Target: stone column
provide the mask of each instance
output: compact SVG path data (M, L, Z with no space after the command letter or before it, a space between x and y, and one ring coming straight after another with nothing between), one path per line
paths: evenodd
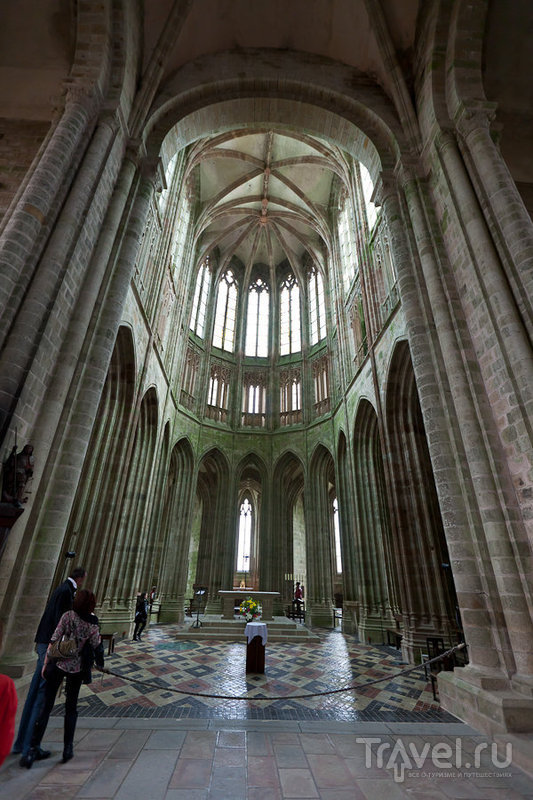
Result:
M322 627L331 627L333 620L333 593L331 539L328 491L324 464L313 462L310 477L306 483L305 496L305 503L307 570L306 609L310 624Z
M35 528L26 562L32 564L32 573L23 573L12 605L17 608L9 617L8 646L2 662L2 670L16 677L23 673L25 656L29 652L42 609L42 598L46 597L56 568L99 403L129 287L141 237L154 187L155 174L154 163L146 161L140 164L130 212L125 228L122 233L120 250L101 295L101 304L94 315L85 359L76 367L79 371L74 383L64 427L53 453L54 461L53 469L45 469L48 484L39 487L28 523L29 528ZM125 164L126 172L135 171L135 165ZM119 204L123 198L116 197Z
M118 128L116 117L108 114L96 128L63 210L39 262L38 267L7 335L0 356L0 436L5 433L14 413L19 429L32 429L33 400L43 385L48 382L66 330L64 321L68 321L74 309L90 259L89 252L78 252L86 246L81 235L88 216L96 215L93 224L98 224L96 213L104 214L96 208L95 198L101 203L104 198L98 196L103 191L111 195L111 186L103 187L102 170L108 163L112 145Z
M64 110L33 173L28 181L0 238L0 273L3 277L0 286L0 307L5 308L0 321L0 345L15 317L59 208L59 202L66 178L73 163L77 162L80 152L89 134L99 101L97 95L75 85L69 89Z
M457 128L462 139L460 143L468 156L466 166L474 182L484 188L484 200L489 203L493 223L499 228L503 238L501 248L510 258L508 277L513 287L514 298L522 313L523 319L529 330L530 336L533 336L533 222L506 164L491 134L490 126L495 110L483 108L479 109L462 106L456 121Z
M530 397L533 384L533 354L524 327L516 309L516 303L488 232L454 138L450 133L437 138L437 145L448 180L456 196L458 208L469 212L463 218L465 240L475 251L468 273L458 265L455 272L463 287L461 295L468 327L483 382L483 395L477 398L484 425L479 424L477 446L468 452L473 474L486 477L474 483L480 509L490 514L490 524L483 525L493 567L495 579L518 674L533 675L533 653L528 643L533 640L533 622L523 584L527 574L528 557L522 557L520 552L527 544L522 518L512 510L513 493L523 507L524 518L529 516L531 501L527 487L531 488L530 472L532 443L528 407L532 405ZM492 464L497 445L493 432L496 428L507 456L503 464L496 467ZM490 445L482 444L483 428L487 428ZM514 484L509 479L509 464Z
M193 478L192 453L182 445L178 445L171 457L173 467L168 476L169 486L169 495L161 524L164 528L161 592L162 603L158 622L183 622L184 617L185 595L188 573L192 510L195 486Z
M337 454L336 475L338 510L340 521L341 549L342 558L343 602L342 629L345 634L356 634L358 625L357 614L360 601L359 590L362 581L361 570L361 560L359 556L359 533L357 529L354 502L353 484L347 476L355 474L351 455L348 451L347 442L343 439L343 443Z
M400 293L406 317L415 373L443 520L471 663L460 675L445 673L441 681L443 705L488 731L530 730L533 707L533 700L524 696L531 689L525 684L520 701L510 690L509 675L515 671L532 675L532 655L529 643L532 639L531 620L520 581L491 458L499 448L487 449L487 440L494 439L484 396L484 388L477 375L477 364L465 369L464 356L468 355L471 345L464 337L465 322L455 310L461 307L459 293L451 278L445 257L437 257L434 242L419 192L421 188L413 175L403 172L403 184L417 247L416 253L407 251L399 205L394 191L388 193L384 203L395 245ZM433 317L427 317L429 306Z
M467 482L467 476L463 475L464 453L462 446L453 440L461 436L459 414L462 418L462 425L468 427L473 424L474 413L468 406L468 391L461 364L447 365L454 395L458 401L460 408L449 407L447 402L446 372L439 363L444 357L441 347L446 349L449 358L460 363L460 357L448 317L447 300L440 284L432 240L423 220L416 181L412 175L404 174L404 189L415 217L413 221L420 258L410 248L405 232L405 223L397 193L395 180L385 176L380 188L383 210L387 219L398 277L398 287L406 321L410 349L434 471L437 489L463 620L471 662L497 672L503 680L502 665L491 630L491 616L486 599L486 584L477 564L490 558L485 547L476 548L470 533L470 517L465 504L475 502L469 481L462 487L461 478ZM429 318L424 296L427 290L435 320ZM441 342L431 332L437 324ZM426 260L426 269L422 265L422 260Z

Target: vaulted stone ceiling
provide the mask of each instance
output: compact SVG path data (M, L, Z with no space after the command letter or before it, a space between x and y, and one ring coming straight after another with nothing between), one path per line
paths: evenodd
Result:
M245 129L228 133L199 143L192 151L189 170L197 173L198 198L200 211L197 227L201 254L206 255L217 247L221 270L235 255L249 273L254 264L266 265L272 273L279 264L288 261L296 275L301 279L301 266L304 254L308 253L315 262L324 268L329 240L328 206L334 175L343 176L343 157L338 151L310 136L276 132L262 129Z
M250 61L268 60L268 52L299 53L300 62L328 72L334 61L351 70L354 82L363 79L380 88L400 117L412 92L417 27L430 3L416 0L269 0L267 4L252 0L144 0L143 30L127 32L132 39L139 36L144 48L138 75L131 78L139 85L149 65L158 64L156 93L161 96L186 82L190 73L201 69L203 61L225 53L250 52ZM0 105L4 118L50 121L68 82L77 76L69 74L76 49L78 3L74 0L21 0L3 4L0 31ZM484 39L484 90L489 100L498 104L497 119L503 124L502 149L512 172L520 180L531 180L533 169L528 155L533 125L531 110L533 59L533 5L530 0L489 0ZM171 14L182 19L179 36L162 53L158 50ZM126 10L138 4L115 4L117 18L127 19ZM94 0L95 11L101 15L104 4ZM90 53L81 53L81 61L90 64ZM221 83L229 76L220 71L218 78Z

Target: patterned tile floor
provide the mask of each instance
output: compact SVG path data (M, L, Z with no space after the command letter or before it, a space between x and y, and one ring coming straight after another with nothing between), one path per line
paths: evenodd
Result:
M265 676L245 675L245 644L176 640L177 626L152 627L141 644L120 641L106 666L123 677L97 677L80 699L73 760L61 764L64 697L60 697L42 742L52 755L27 770L19 767L19 756L9 755L0 769L0 799L13 800L306 800L533 800L533 780L508 761L495 763L490 739L440 710L420 672L394 678L404 667L395 651L362 645L336 631L317 631L320 641L301 645L267 643ZM352 683L360 685L383 675L388 679L369 688L309 699L290 699L293 694L311 693ZM228 701L188 696L191 691L212 694L250 695L246 701ZM266 702L253 699L259 692L284 698ZM443 769L443 747L449 751L449 765ZM526 737L522 747L533 746L533 737Z
M92 685L82 688L78 709L84 717L128 717L191 719L307 720L441 722L455 721L454 717L440 709L421 670L399 677L394 676L407 666L393 649L357 643L353 637L343 635L339 630L329 631L316 630L320 640L307 643L266 643L265 675L245 674L246 647L244 642L176 640L175 634L181 626L151 626L140 643L128 640L118 641L114 654L106 658L106 667L115 674L102 677L96 673ZM364 688L323 695L318 693L347 686L365 684L382 677L384 681ZM247 696L246 700L220 699L195 695ZM61 715L63 711L61 699L52 713ZM319 694L310 698L293 697L302 694ZM276 699L265 701L256 699L265 695Z

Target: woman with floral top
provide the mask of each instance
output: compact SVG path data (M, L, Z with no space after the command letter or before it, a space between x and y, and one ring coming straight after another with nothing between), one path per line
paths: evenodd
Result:
M45 731L58 689L62 681L66 676L63 764L73 757L73 741L77 718L77 701L82 682L90 682L90 666L85 663L84 656L88 648L92 648L95 662L101 669L104 665L103 652L97 617L92 613L97 603L94 594L88 590L82 589L75 594L72 610L63 614L50 641L43 669L43 676L46 680L44 706L35 724L30 747L24 766L31 767ZM50 659L49 654L53 643L64 637L77 639L77 649L73 656L54 660Z

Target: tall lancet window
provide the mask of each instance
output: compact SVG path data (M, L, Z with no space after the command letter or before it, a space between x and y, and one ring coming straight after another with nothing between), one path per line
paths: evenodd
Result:
M315 266L309 273L308 285L309 295L309 314L310 336L311 345L315 344L326 337L326 322L323 281L320 273Z
M213 346L233 353L235 341L236 314L237 304L237 289L235 276L231 270L227 270L220 280L218 290L213 337Z
M166 188L161 191L158 203L160 214L164 213L168 199L170 189L176 166L177 162L177 152L169 162L165 174L165 178Z
M358 265L355 238L355 232L353 212L351 205L346 197L338 221L339 245L342 275L345 292L348 292L351 284L355 275L358 270Z
M333 503L333 524L334 530L335 552L336 573L341 573L342 569L341 548L339 519L337 498L334 498Z
M203 339L204 333L207 303L211 279L211 275L209 267L209 260L207 257L200 267L198 271L189 328L199 337Z
M283 282L281 286L280 303L280 354L285 355L299 352L301 348L300 309L300 293L298 284L291 272Z
M245 355L249 356L264 357L268 356L269 328L269 290L267 285L261 278L257 278L250 287L248 295L247 324L245 351Z
M377 213L375 204L370 199L374 190L374 187L369 172L363 164L360 164L360 169L362 189L364 198L368 224L370 231L373 227L377 219Z
M239 527L237 557L237 572L248 572L250 568L250 563L253 517L253 507L248 498L245 498L242 503L240 509Z

